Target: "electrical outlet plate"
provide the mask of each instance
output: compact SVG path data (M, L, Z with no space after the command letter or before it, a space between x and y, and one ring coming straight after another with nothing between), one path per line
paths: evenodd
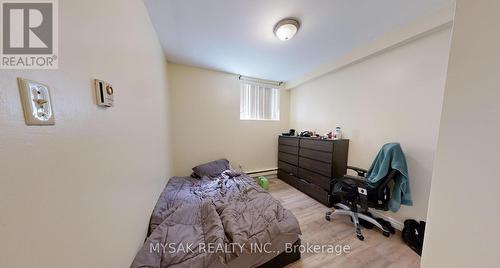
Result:
M38 82L22 78L18 78L18 83L20 92L21 100L24 112L25 121L27 125L54 125L55 123L51 100L49 87L45 85Z

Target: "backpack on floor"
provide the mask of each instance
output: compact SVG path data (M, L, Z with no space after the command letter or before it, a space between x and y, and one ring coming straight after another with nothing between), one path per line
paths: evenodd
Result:
M412 249L418 254L421 255L423 246L425 227L425 222L423 221L418 222L414 220L410 219L409 220L405 220L403 229L402 234L403 241Z

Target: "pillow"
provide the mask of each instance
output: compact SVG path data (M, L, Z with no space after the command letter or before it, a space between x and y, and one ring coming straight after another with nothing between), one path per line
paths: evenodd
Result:
M226 159L220 159L214 161L199 165L193 168L192 169L195 174L200 177L206 176L211 177L216 177L220 175L224 171L230 169L230 165L228 160Z

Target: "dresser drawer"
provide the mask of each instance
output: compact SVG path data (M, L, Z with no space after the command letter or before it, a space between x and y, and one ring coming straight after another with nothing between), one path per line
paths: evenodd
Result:
M332 153L308 149L302 148L300 148L299 153L300 156L303 156L312 159L317 160L328 163L332 163Z
M282 161L278 161L278 169L282 170L290 174L297 175L298 171L298 167Z
M329 177L323 176L305 169L299 168L298 171L298 177L299 177L306 180L311 183L316 185L329 192L331 191L331 178Z
M277 175L277 177L281 180L282 180L288 184L293 186L297 188L298 183L296 182L301 179L299 179L299 178L286 172L282 170L278 170Z
M279 144L287 145L292 146L298 147L299 145L299 138L295 137L279 136Z
M333 141L329 140L309 139L301 139L300 142L300 147L305 148L322 151L327 152L333 152L334 148L333 143Z
M281 161L286 162L293 165L297 166L298 164L298 156L296 155L286 153L282 152L279 152L278 155L278 160Z
M307 182L296 177L288 174L282 171L278 170L278 178L306 194L312 197L325 205L330 207L329 193L315 185Z
M278 146L278 150L279 152L283 152L291 154L298 155L298 152L299 148L294 146L285 145L279 144Z
M299 167L307 169L328 177L332 177L332 164L330 164L302 157L299 157Z

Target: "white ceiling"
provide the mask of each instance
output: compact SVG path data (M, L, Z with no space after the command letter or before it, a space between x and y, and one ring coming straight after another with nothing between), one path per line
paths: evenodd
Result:
M412 22L421 17L429 15L443 8L450 6L453 0L144 0L168 61L277 81L287 81L298 77L322 64L337 59L353 49L382 35ZM303 24L294 38L285 42L278 40L273 33L273 27L281 19L286 17L297 17Z

